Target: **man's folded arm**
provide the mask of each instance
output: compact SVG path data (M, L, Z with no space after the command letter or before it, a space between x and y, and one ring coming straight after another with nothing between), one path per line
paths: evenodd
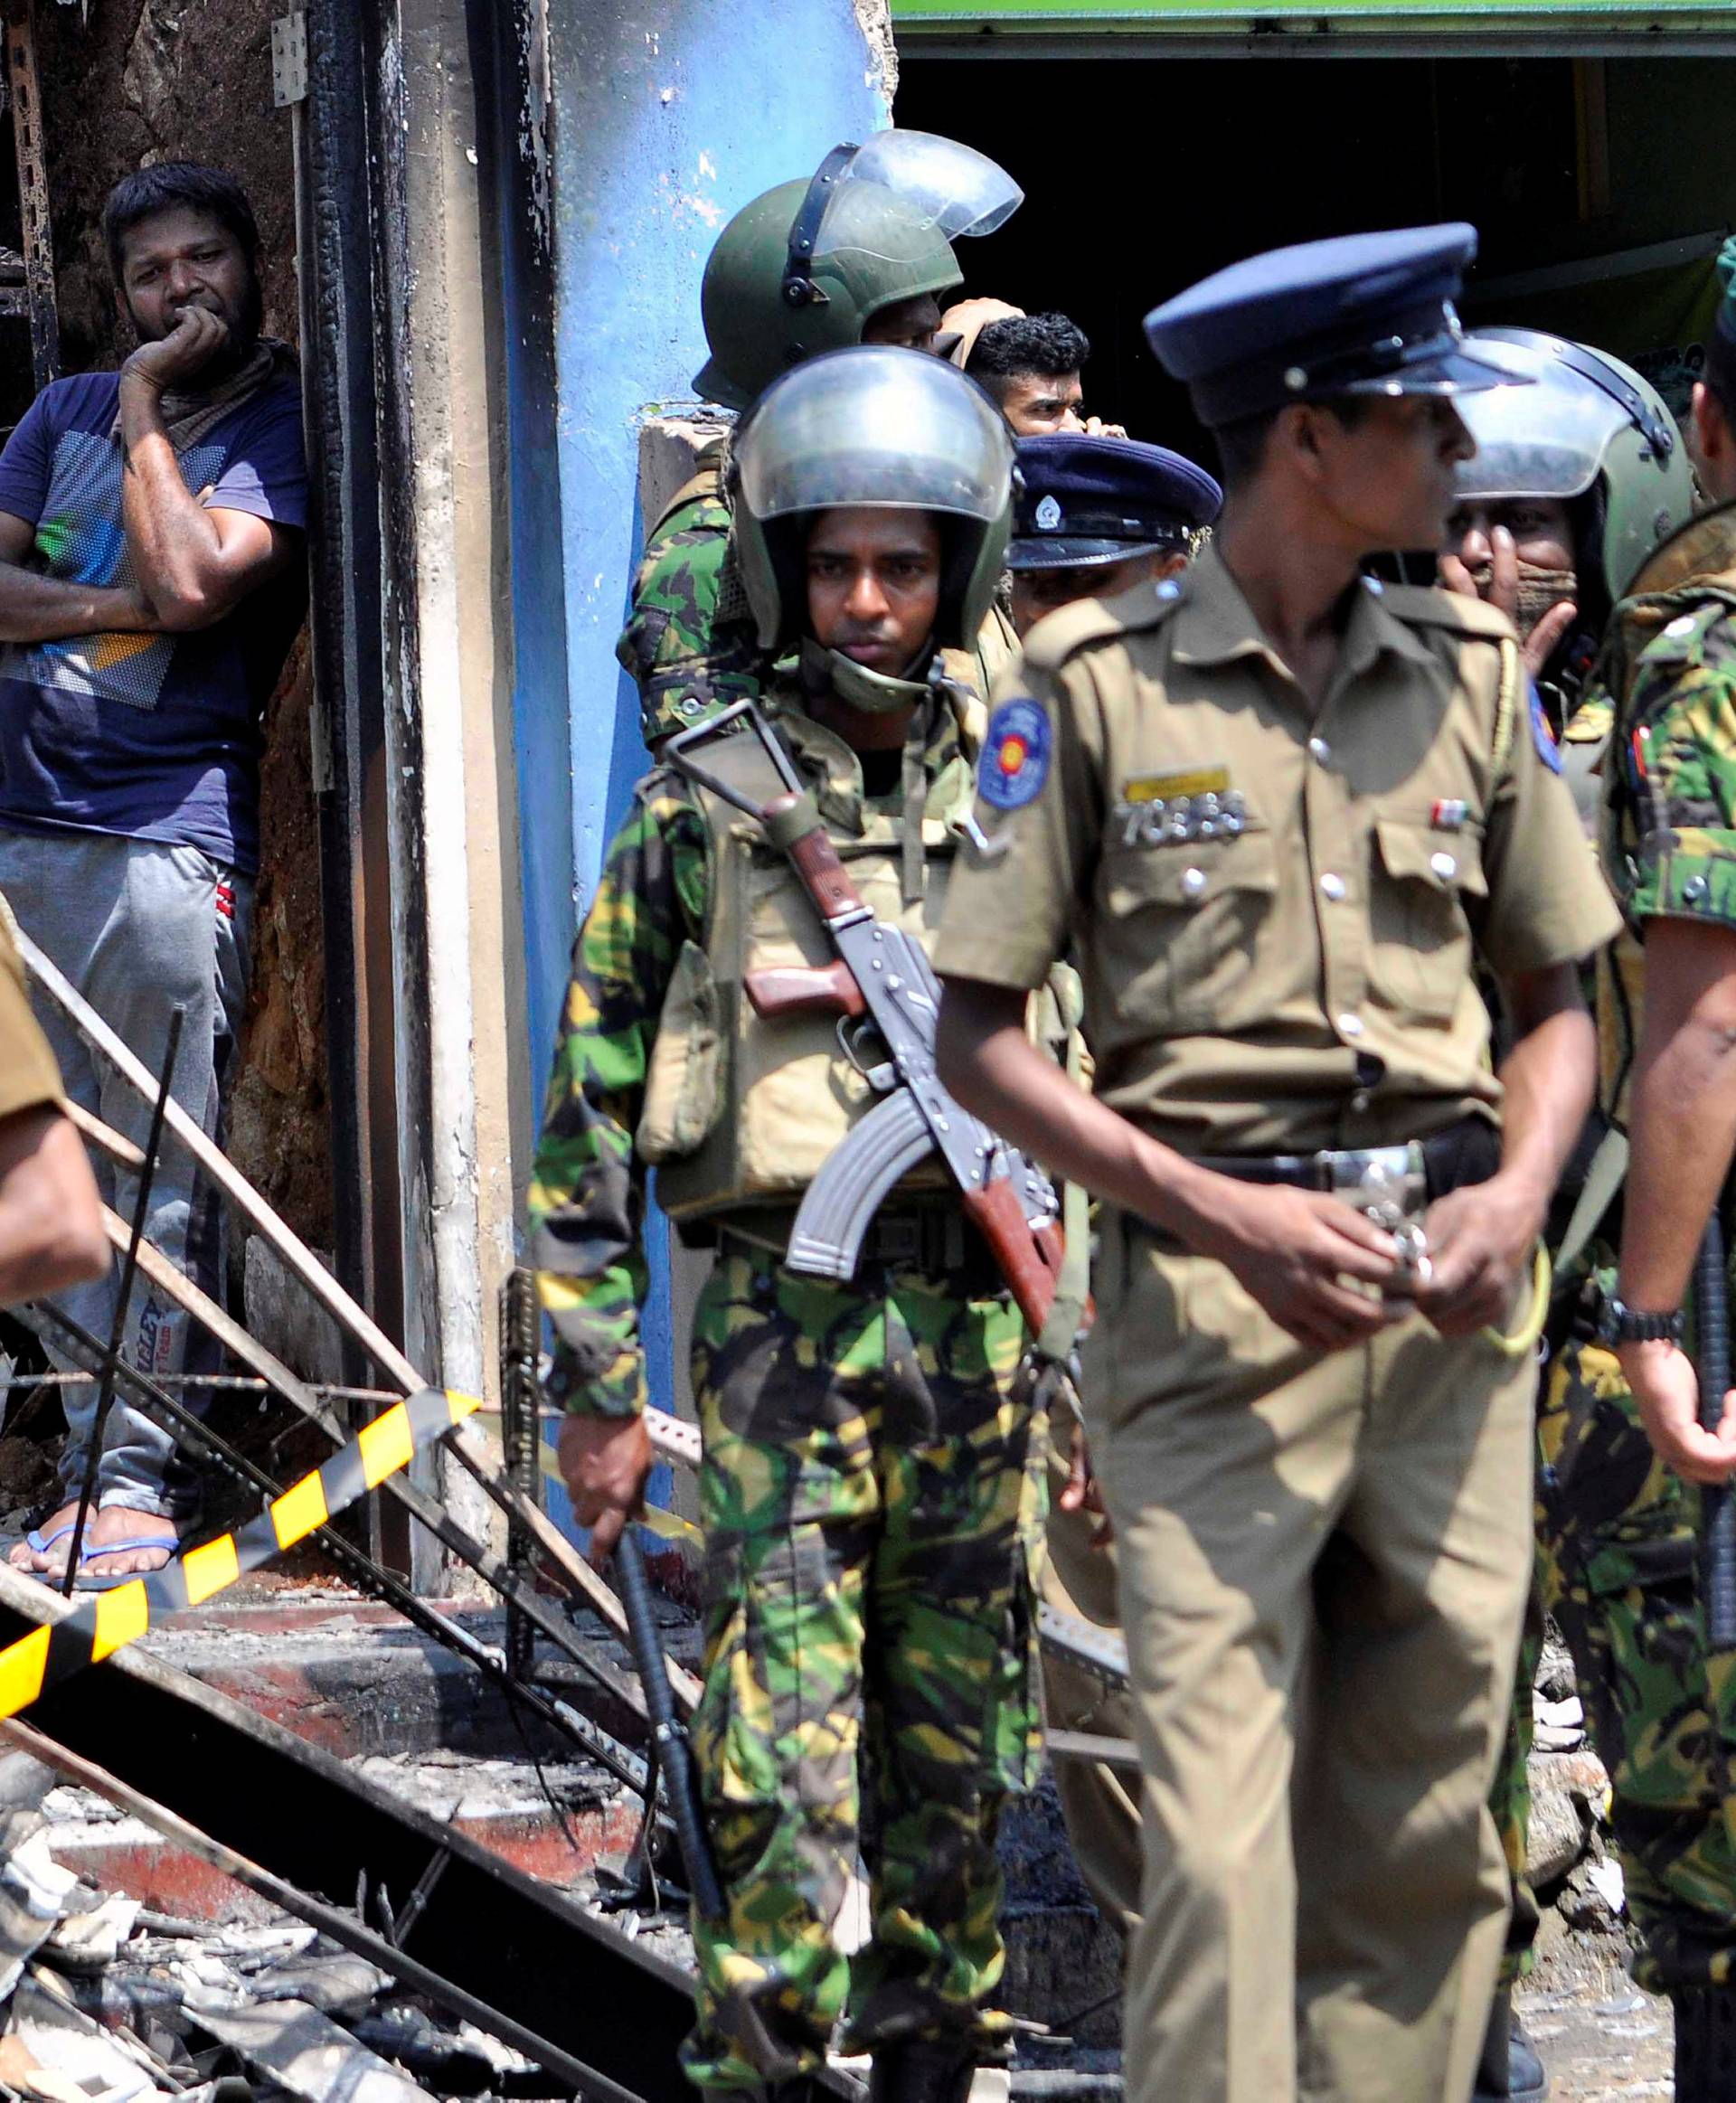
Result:
M160 626L155 614L137 592L127 588L78 583L45 576L29 565L35 541L35 523L9 512L0 511L0 643L27 644L57 641L104 632L156 632Z

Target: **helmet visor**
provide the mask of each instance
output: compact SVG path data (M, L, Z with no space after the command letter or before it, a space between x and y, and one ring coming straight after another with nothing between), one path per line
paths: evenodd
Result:
M954 140L920 131L891 128L871 136L856 151L838 178L842 187L855 180L882 184L920 211L947 240L990 234L1005 223L1023 200L1023 192L1000 165L976 150Z
M1621 404L1592 381L1540 348L1506 340L1492 345L1510 363L1525 362L1534 385L1501 387L1467 396L1458 407L1477 444L1477 454L1458 466L1455 477L1459 500L1528 497L1568 499L1589 491L1600 470L1611 442L1631 420ZM1467 348L1485 347L1475 334L1467 340Z
M979 389L947 363L910 350L862 346L810 360L777 381L738 435L733 456L741 500L761 523L791 514L857 505L932 511L993 523L1009 505L1013 449L1004 421Z

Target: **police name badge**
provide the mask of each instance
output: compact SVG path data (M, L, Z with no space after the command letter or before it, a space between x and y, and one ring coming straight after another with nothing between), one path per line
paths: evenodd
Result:
M1000 703L991 718L978 767L977 788L985 802L995 809L1011 812L1028 804L1040 793L1047 776L1052 747L1052 731L1046 712L1033 699L1017 698Z
M1122 796L1111 810L1111 827L1126 848L1237 838L1246 827L1246 805L1241 793L1231 788L1228 770L1221 768L1206 768L1185 773L1130 778L1124 783Z

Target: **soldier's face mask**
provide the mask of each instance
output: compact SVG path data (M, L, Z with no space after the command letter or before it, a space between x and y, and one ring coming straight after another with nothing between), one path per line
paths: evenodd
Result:
M1567 502L1559 499L1523 498L1505 502L1481 500L1458 506L1449 520L1445 551L1460 558L1482 598L1489 601L1494 596L1493 534L1502 526L1513 536L1517 561L1517 598L1512 613L1522 637L1528 637L1545 615L1561 602L1577 599L1579 588L1575 568L1573 524Z
M1566 501L1548 498L1521 498L1509 501L1482 500L1457 505L1448 523L1447 552L1455 553L1474 571L1491 561L1493 531L1504 526L1513 537L1520 563L1533 570L1571 573L1574 566L1572 522Z

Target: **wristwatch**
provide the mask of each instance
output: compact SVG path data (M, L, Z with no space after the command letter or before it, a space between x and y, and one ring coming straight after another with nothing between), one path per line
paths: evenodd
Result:
M1609 1347L1623 1344L1665 1341L1680 1346L1684 1336L1685 1315L1680 1307L1669 1312L1642 1312L1630 1307L1615 1295L1605 1295L1597 1323L1598 1340Z

